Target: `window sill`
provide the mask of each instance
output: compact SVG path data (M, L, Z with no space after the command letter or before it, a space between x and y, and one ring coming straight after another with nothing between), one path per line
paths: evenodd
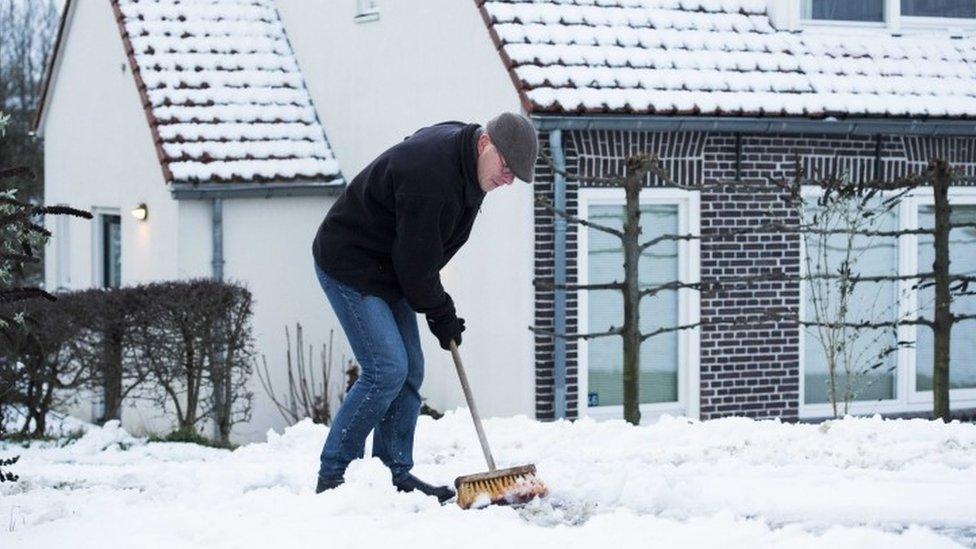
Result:
M884 30L889 26L884 22L860 21L832 20L817 20L808 19L799 21L802 28L818 28L861 29L867 28Z
M954 38L961 38L968 33L971 36L976 29L976 19L950 18L908 17L902 17L901 31L906 32L924 32L941 31Z
M378 11L372 11L370 12L366 12L360 13L354 16L354 23L367 23L377 21L380 19L380 15Z
M891 415L909 413L919 413L932 412L933 405L930 398L928 402L906 402L902 400L888 400L873 402L858 401L850 404L847 414L858 416L869 416L874 414ZM833 419L831 404L801 404L799 410L799 419L806 420ZM950 395L950 410L968 410L976 407L976 399L968 398L954 398ZM838 405L838 410L842 409L842 405ZM841 418L845 414L841 413Z
M666 415L674 417L688 417L687 407L677 402L670 403L644 404L639 405L641 416L640 424L644 425L654 423ZM581 408L579 416L587 417L596 421L607 421L618 420L623 421L623 405L610 405L593 407L586 406Z

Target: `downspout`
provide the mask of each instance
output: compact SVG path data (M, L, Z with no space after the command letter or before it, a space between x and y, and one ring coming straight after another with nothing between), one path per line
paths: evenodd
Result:
M882 167L882 136L878 133L875 137L875 169L874 178L877 182L883 180Z
M223 266L224 262L223 255L223 245L222 198L214 198L212 201L212 275L215 280L223 280Z
M567 221L563 216L554 215L554 283L556 287L554 291L554 309L553 330L555 334L566 334L566 289L560 285L566 285L566 233ZM566 338L556 336L554 340L554 370L553 374L554 390L554 419L565 419L566 412ZM554 178L554 207L565 212L566 205L565 158L561 140L561 130L557 129L550 132L549 140L555 169Z
M212 206L212 275L215 280L219 281L223 279L223 241L222 198L215 198L211 200ZM213 440L220 440L220 427L217 419L219 417L215 414L213 418L212 427L212 436ZM213 391L218 392L223 389L215 387Z

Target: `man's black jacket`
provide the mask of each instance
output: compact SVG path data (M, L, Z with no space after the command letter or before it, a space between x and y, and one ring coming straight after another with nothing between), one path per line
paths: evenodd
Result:
M366 294L377 296L392 304L404 296L414 310L433 319L455 314L453 302L442 286L438 272L467 240L484 195L477 180L476 141L479 125L445 122L421 130L384 152L357 175L332 207L319 227L312 246L314 259L321 269L335 279Z

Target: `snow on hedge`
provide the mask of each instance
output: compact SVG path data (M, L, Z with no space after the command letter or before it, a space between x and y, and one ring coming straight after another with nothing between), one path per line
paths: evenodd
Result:
M279 181L296 179L326 181L339 177L339 169L315 111L308 91L273 0L116 0L122 13L124 30L132 45L134 61L140 72L166 164L176 182L224 182Z
M328 428L305 421L278 433L269 430L267 442L251 444L229 451L178 443L148 443L125 432L115 423L91 428L74 444L36 443L29 449L0 445L0 455L19 453L19 483L0 484L0 516L4 517L3 547L234 547L375 547L438 548L514 546L540 548L593 547L927 547L955 547L976 542L976 425L915 420L847 419L813 425L731 418L702 422L666 417L651 425L634 427L621 421L538 422L521 416L486 420L486 430L500 468L534 462L552 495L520 509L497 507L465 511L416 493L395 493L387 469L376 459L355 460L347 472L347 484L318 496L313 491L319 455ZM417 431L414 474L429 481L451 483L456 476L484 471L486 467L467 411L461 408L436 421L422 415Z

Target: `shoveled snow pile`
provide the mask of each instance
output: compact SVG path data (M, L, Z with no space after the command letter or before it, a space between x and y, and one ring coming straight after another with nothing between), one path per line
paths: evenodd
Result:
M495 507L465 511L418 493L398 493L391 487L388 470L375 458L353 461L344 486L316 496L313 489L320 451L328 429L307 420L278 433L269 430L267 441L228 451L180 443L148 443L125 432L117 423L85 428L85 434L71 444L36 443L27 448L0 442L0 456L22 455L14 469L21 481L0 484L2 547L301 547L549 547L832 547L959 547L976 543L976 425L873 418L850 418L813 425L731 418L701 422L667 416L652 425L635 427L621 421L537 422L521 416L486 420L486 428L499 468L534 463L552 494L521 508ZM440 421L421 416L416 439L414 474L430 482L451 483L458 476L487 470L466 409L448 412Z

